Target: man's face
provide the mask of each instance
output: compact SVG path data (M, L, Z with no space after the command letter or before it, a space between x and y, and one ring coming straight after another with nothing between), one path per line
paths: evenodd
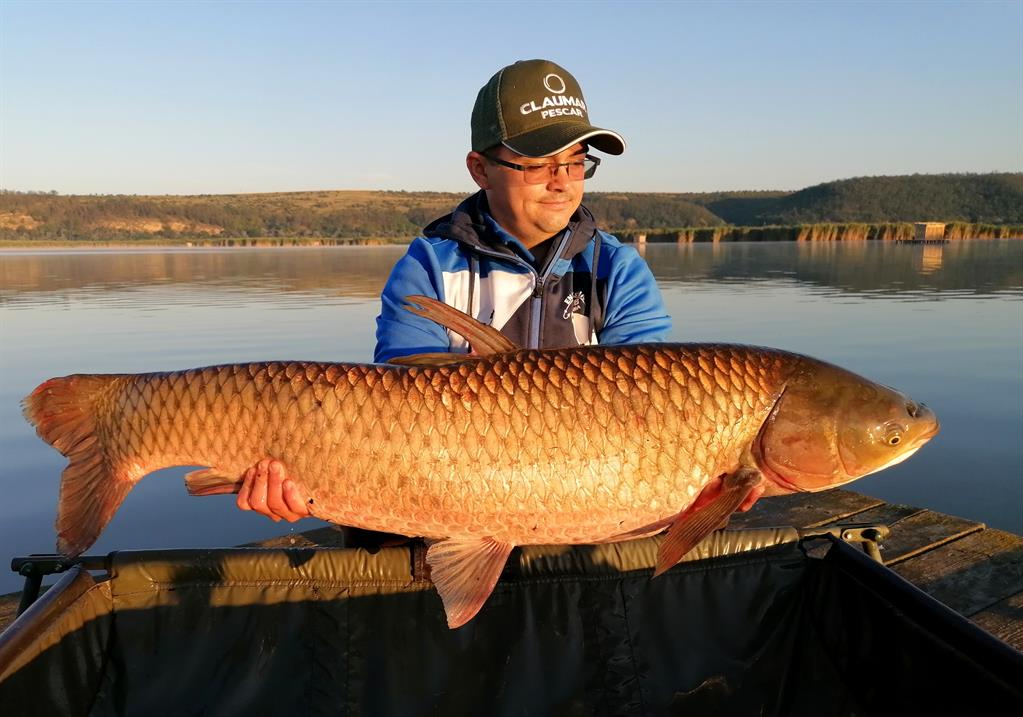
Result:
M496 221L529 248L556 234L566 227L571 216L580 205L584 190L585 180L570 180L564 167L541 184L527 184L521 171L493 163L478 153L470 152L467 158L467 166L477 184L486 191L490 210ZM586 149L580 142L558 154L543 158L530 158L521 156L502 146L488 151L489 155L520 165L563 163L583 160Z

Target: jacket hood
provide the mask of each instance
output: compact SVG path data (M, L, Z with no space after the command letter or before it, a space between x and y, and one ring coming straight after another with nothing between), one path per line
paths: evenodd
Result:
M430 238L442 238L451 239L475 249L512 255L514 251L489 228L483 216L490 214L485 191L481 190L461 202L453 212L433 221L424 228L423 235ZM580 205L570 218L568 228L571 232L571 238L562 258L568 259L582 251L592 238L597 228L594 216L585 206Z

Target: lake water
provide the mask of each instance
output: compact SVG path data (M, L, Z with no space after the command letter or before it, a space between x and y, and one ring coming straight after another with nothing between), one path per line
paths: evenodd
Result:
M903 391L934 408L942 423L943 432L909 461L853 484L855 489L878 497L959 515L1023 534L1023 241L966 241L927 246L875 242L649 245L644 253L660 284L675 325L672 340L739 342L774 346L826 359ZM4 567L11 556L54 550L53 524L63 457L40 441L20 414L19 400L46 378L80 372L147 372L222 363L287 358L363 362L371 359L378 293L402 247L256 249L29 251L0 251L0 505L0 593L20 588L20 579ZM232 508L233 497L189 498L180 481L185 469L169 469L140 482L90 553L126 548L228 546L318 525L309 519L292 527Z

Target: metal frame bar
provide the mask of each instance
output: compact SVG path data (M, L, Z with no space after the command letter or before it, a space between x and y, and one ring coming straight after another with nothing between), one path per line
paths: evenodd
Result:
M76 565L81 565L85 570L109 572L108 556L81 556L70 558L57 554L33 554L11 558L11 570L25 577L25 581L16 615L21 615L39 598L43 576L62 573Z

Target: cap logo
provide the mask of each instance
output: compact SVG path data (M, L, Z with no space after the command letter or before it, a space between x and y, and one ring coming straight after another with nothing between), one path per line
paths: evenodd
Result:
M555 94L563 94L566 90L566 85L563 79L558 75L554 73L550 73L544 77L543 84L548 91Z
M523 103L519 108L520 115L528 115L538 112L540 120L549 120L564 117L575 117L586 121L586 104L581 98L565 94L567 90L567 85L565 81L558 73L548 73L543 78L542 83L549 94L543 97Z

